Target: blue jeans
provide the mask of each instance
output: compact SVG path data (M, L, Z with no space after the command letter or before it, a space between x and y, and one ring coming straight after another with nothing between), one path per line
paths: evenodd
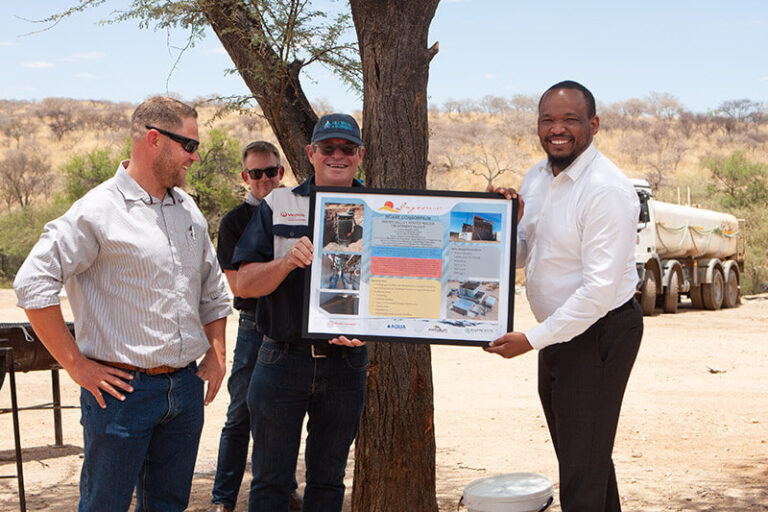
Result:
M314 359L306 348L264 341L260 350L248 394L254 444L252 456L253 476L249 499L249 511L288 512L291 479L295 472L304 415L308 414L306 449L306 483L303 512L330 512L341 511L345 487L343 481L350 446L355 437L363 408L368 360L367 348L343 349L341 355Z
M256 316L254 311L241 311L239 318L239 326L232 367L228 383L230 398L226 421L221 433L216 474L212 494L212 503L222 504L229 509L234 509L245 469L251 432L247 398L247 394L253 370L262 341L262 335L256 324Z
M151 376L135 371L131 383L134 389L122 402L105 393L106 408L102 409L88 390L81 389L81 419L84 441L84 459L80 484L79 512L128 511L135 487L137 496L135 511L169 512L185 510L188 504L193 474L203 422L203 404L204 382L195 375L197 365L193 364L175 373Z

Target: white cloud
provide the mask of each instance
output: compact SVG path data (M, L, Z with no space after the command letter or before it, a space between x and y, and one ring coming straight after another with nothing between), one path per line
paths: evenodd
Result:
M95 74L89 73L78 73L74 75L75 78L87 80L95 79L97 78Z
M220 54L227 55L227 52L223 46L218 46L218 47L205 51L205 55L215 55Z
M101 59L106 57L106 53L102 51L94 51L96 52L83 53L79 53L57 59L58 61L65 62L70 62L82 60L88 60Z
M20 46L20 43L7 41L0 41L0 47L9 47Z
M30 68L37 69L49 68L53 66L53 63L44 61L29 61L31 62L27 62L20 64L24 67Z
M768 82L768 76L764 76L760 78L759 81L764 82L764 81Z

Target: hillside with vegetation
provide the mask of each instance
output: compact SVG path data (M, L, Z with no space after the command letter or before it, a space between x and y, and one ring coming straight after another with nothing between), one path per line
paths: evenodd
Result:
M748 248L742 293L768 292L768 113L763 105L746 99L727 101L708 113L692 113L670 95L654 93L644 98L597 106L601 124L594 144L632 178L646 178L660 200L686 203L734 214L744 220ZM130 115L135 105L102 101L81 101L64 98L47 98L38 102L0 100L0 280L8 284L48 220L61 214L88 189L114 174L119 162L128 156L128 128ZM477 100L452 100L430 109L429 188L449 190L485 190L488 185L518 187L526 170L543 157L536 133L536 98L519 95L509 98L490 96ZM221 215L242 199L245 193L239 175L240 148L255 138L277 142L257 109L227 109L225 104L201 101L195 102L200 113L201 161L190 169L186 185L206 216L214 238ZM322 101L314 106L319 115L333 109ZM296 183L289 169L284 184Z

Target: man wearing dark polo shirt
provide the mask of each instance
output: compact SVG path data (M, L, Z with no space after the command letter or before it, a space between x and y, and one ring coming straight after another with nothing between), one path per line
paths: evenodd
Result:
M262 199L278 186L284 174L284 168L280 163L280 156L276 147L267 141L253 141L243 149L241 175L249 190L244 202L226 214L220 224L217 248L217 256L234 296L234 307L240 311L238 334L228 386L230 398L226 422L221 433L216 474L212 494L212 507L209 512L228 512L234 510L245 468L250 437L250 419L246 399L251 376L262 341L262 333L257 329L256 314L257 299L239 297L236 280L236 269L231 262L236 244ZM294 481L291 494L291 510L301 510L301 499L295 491L296 485Z
M350 446L355 437L363 407L368 357L364 342L340 336L327 343L301 339L301 328L305 272L312 259L313 246L307 235L310 186L352 187L361 185L353 177L362 161L364 151L358 125L352 117L344 114L331 114L321 118L316 125L307 153L316 173L302 184L292 189L274 189L264 200L237 245L232 263L239 266L237 284L239 292L245 297L259 297L258 323L264 333L264 339L252 377L248 397L254 446L252 457L253 475L248 510L286 511L290 485L295 469L304 417L308 414L306 456L306 488L304 494L304 512L341 512L344 495L344 473Z

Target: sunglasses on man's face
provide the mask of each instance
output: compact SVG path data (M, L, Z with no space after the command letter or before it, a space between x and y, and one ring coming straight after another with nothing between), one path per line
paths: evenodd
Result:
M268 178L273 178L278 175L279 170L281 166L271 166L261 169L257 168L246 170L250 178L254 180L260 180L264 173Z
M160 133L181 144L182 148L190 154L195 152L199 146L199 141L159 128L149 125L145 125L146 129L155 130Z
M315 144L315 149L325 156L333 155L336 151L336 149L340 149L345 156L354 156L358 151L360 146L353 144L343 144L339 145L329 144Z

